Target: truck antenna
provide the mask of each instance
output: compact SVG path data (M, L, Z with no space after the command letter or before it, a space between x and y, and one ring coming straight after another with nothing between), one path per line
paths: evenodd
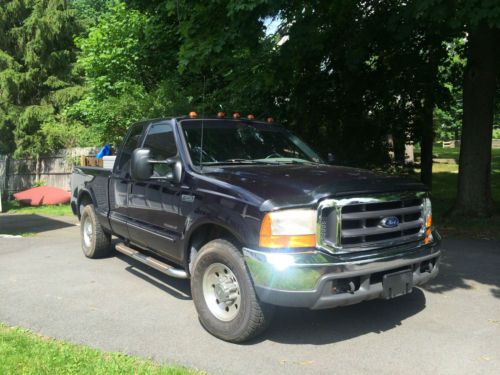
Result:
M203 154L204 134L204 127L205 107L205 91L206 81L206 77L204 74L203 78L203 82L202 101L202 110L201 129L200 150L200 158L199 162L200 166L200 172L203 172L203 161L202 163L203 158Z

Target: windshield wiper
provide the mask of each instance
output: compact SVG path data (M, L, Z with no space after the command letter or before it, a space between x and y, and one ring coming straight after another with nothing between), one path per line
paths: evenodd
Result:
M281 164L278 162L269 160L269 161L250 159L232 158L234 159L228 159L221 161L212 162L208 162L202 163L202 165L207 166L219 165L236 164L260 164L267 165L271 164L272 165Z
M318 164L320 163L315 161L301 160L294 159L292 160L288 160L280 161L281 163L286 164Z

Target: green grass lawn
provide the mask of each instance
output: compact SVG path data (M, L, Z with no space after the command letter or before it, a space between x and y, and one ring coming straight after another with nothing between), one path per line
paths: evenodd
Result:
M434 163L433 168L433 210L434 222L437 228L446 236L462 238L500 239L500 213L498 212L490 218L485 218L481 219L456 217L447 215L447 211L453 206L457 193L459 148L450 149L448 148L444 149L440 146L436 145L433 150L434 158L452 159L456 159L456 164L448 164ZM500 202L500 149L492 149L492 190L493 198L497 203L497 207Z
M35 207L29 206L24 206L14 200L4 202L3 207L4 212L15 214L34 214L52 216L72 216L73 214L71 208L69 204L51 205L44 205Z
M0 324L0 374L107 374L175 374L182 375L200 373L180 367L161 366L151 361L141 359L118 353L107 353L84 346L71 344L41 336L19 328L10 328Z

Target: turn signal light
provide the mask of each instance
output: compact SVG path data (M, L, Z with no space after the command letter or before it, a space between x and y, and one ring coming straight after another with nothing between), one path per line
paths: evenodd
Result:
M432 217L431 215L427 215L426 220L426 228L430 228L432 225Z
M433 238L432 236L432 232L430 227L428 227L425 232L424 244L427 244L431 242Z
M197 113L193 111L192 111L190 112L189 113L189 118L195 118L197 117Z

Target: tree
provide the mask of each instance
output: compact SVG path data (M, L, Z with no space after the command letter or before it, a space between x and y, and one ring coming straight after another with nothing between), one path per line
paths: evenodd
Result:
M42 130L44 123L54 121L66 106L81 95L81 90L78 86L78 76L73 70L76 49L72 39L80 30L73 11L68 8L65 0L31 0L29 1L0 1L0 132L3 136L0 145L3 152L15 152L15 156L34 156L48 151L45 140L46 135Z
M171 109L172 100L176 98L175 87L175 77L171 79L171 75L163 71L163 77L156 73L159 66L164 67L167 61L175 57L177 51L171 49L161 53L157 47L158 39L165 38L154 25L152 20L140 11L129 7L125 3L117 1L100 14L99 21L95 26L90 27L86 33L76 39L76 43L81 50L77 65L85 74L86 92L82 99L69 108L68 113L72 119L85 125L94 136L95 141L99 144L108 143L118 143L131 123L142 119L163 116ZM172 21L168 18L165 22Z
M500 66L500 28L492 27L482 20L476 27L471 27L468 39L467 64L464 75L463 90L463 121L459 170L458 194L454 212L464 215L487 216L493 212L493 201L491 193L491 148L496 89Z
M85 73L87 91L83 99L69 109L70 116L91 129L101 142L118 143L131 122L146 118L184 114L194 110L200 113L215 114L223 105L223 110L247 112L258 110L257 115L269 114L264 109L272 104L272 97L262 89L269 83L265 75L269 70L262 67L269 63L265 53L271 49L264 37L262 15L266 13L265 1L257 1L242 5L236 2L206 3L181 1L176 4L169 1L132 1L128 3L117 1L108 10L101 14L98 23L77 39L77 45L82 49L77 64Z

